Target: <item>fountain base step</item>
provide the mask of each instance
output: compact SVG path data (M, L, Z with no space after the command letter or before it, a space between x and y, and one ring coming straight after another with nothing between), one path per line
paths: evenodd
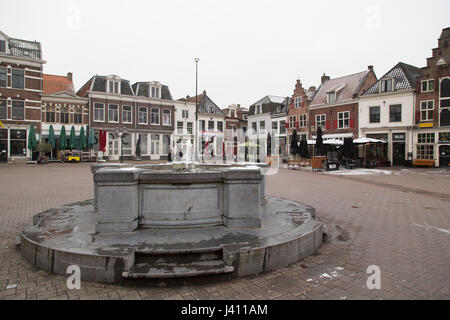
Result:
M184 263L167 262L157 263L138 263L132 266L130 270L122 272L122 277L128 279L152 279L175 278L193 277L231 273L234 271L234 267L226 265L222 260L203 260L205 261L200 261Z

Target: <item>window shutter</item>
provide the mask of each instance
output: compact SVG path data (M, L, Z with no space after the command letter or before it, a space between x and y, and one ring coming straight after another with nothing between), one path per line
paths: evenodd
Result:
M326 125L325 127L328 131L330 128L330 121L328 120L326 120Z
M289 129L289 122L286 122L285 124L285 128L288 129Z
M354 118L350 118L350 123L349 121L350 127L350 128L354 128L355 126L355 119Z

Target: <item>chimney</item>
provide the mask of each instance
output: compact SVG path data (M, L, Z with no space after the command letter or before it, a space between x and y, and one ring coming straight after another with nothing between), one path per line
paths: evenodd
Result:
M68 72L67 75L67 79L70 81L72 81L73 76L72 72Z
M188 94L186 97L187 100L191 98L190 97Z
M368 68L369 71L373 72L373 66L371 65L369 65Z
M326 75L325 74L324 72L323 75L321 78L321 84L323 84L327 81L330 80L330 77Z

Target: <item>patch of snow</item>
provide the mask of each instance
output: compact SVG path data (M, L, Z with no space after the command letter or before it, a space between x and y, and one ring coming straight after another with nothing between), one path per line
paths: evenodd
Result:
M330 274L324 273L320 275L319 278L328 278L332 279L332 276L328 275Z
M437 227L421 225L420 224L414 223L415 226L422 227L428 230L434 230L449 234L450 234L450 230L438 228Z
M17 284L12 284L10 285L9 285L5 288L8 289L12 289L17 287Z
M306 281L309 282L313 282L315 280L311 279L307 279Z
M341 271L345 269L341 267L336 267L335 269Z
M336 171L329 171L325 172L325 174L344 175L382 175L382 174L386 175L390 175L394 172L386 170L374 169L356 168L358 169L351 169L353 170L345 169L344 169Z

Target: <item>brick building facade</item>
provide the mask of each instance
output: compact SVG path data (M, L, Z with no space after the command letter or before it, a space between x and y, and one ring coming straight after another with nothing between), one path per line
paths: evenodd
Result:
M427 66L422 68L422 75L417 81L416 91L415 120L415 139L414 159L425 159L434 160L434 166L449 167L450 163L450 59L450 50L449 46L450 38L450 27L442 30L441 36L438 40L438 46L432 50L432 56L427 59Z
M45 62L42 58L41 44L37 42L11 38L0 31L0 120L3 125L0 125L0 161L24 162L31 158L31 152L27 149L28 141L28 133L32 125L35 126L38 139L41 131L41 102L43 66Z

